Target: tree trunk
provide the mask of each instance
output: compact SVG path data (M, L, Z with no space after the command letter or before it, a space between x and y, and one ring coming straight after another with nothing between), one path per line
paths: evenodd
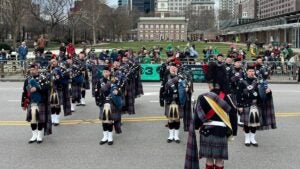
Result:
M75 44L75 27L73 27L72 30L72 43Z
M92 28L93 34L93 45L96 45L96 33L95 26L94 24Z
M18 29L17 25L14 25L12 30L13 30L12 36L13 42L13 47L15 51L17 47L17 39L18 33Z

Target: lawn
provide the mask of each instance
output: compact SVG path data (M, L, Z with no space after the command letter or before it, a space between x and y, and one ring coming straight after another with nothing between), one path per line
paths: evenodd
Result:
M147 48L145 49L150 49L156 47L162 47L163 49L162 55L163 59L165 57L166 49L169 44L172 44L173 47L178 47L182 52L188 43L188 42L179 42L153 41L135 41L133 42L119 42L103 43L92 46L88 45L87 48L89 49L92 47L96 49L114 49L112 48L121 49L119 48L128 49L133 49L134 52L138 51L143 47ZM231 45L231 43L211 42L207 43L201 42L190 42L190 45L194 44L196 48L196 49L200 56L198 59L203 59L203 55L202 50L207 47L212 46L213 48L217 48L220 52L226 55ZM59 44L51 43L50 42L46 48L46 50L50 49L51 50L58 50L59 48ZM241 46L246 52L246 47L244 44L243 46L237 45L238 50ZM75 44L76 48L82 48L82 44ZM247 57L248 59L250 55L249 52L247 52Z
M137 51L141 49L139 48L145 47L146 49L150 49L154 47L158 47L158 46L163 48L163 54L165 54L165 50L168 45L168 44L172 44L173 47L177 47L182 51L183 51L187 44L187 42L159 42L151 41L147 42L145 41L142 41L138 42L118 42L96 45L95 48L103 48L110 49L115 48L119 49L121 48L128 49L132 49L135 51ZM200 54L200 58L203 58L203 55L202 50L207 47L212 46L213 48L215 47L222 53L226 55L230 47L230 43L218 43L210 42L212 43L196 42L191 42L189 43L190 45L194 44L198 53ZM244 46L236 46L239 48L242 47L246 52L246 47Z

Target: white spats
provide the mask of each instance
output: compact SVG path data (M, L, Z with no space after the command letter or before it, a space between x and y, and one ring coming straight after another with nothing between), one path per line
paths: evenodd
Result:
M245 144L246 146L250 146L250 133L245 133Z
M32 132L32 136L28 143L30 144L36 142L37 140L38 133L37 130L33 130Z
M103 131L103 137L99 144L101 145L105 144L108 140L108 131Z
M258 144L256 140L255 139L255 133L251 133L250 131L250 143L254 146L258 146Z
M113 143L113 132L108 132L108 145L112 145Z
M179 130L174 130L174 139L176 143L180 143L179 134Z
M39 144L43 142L43 130L38 130L37 133L37 143Z
M174 129L169 129L169 136L167 140L168 143L172 142L174 139Z

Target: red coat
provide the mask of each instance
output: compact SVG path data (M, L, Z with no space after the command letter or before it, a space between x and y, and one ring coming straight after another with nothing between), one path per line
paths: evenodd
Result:
M72 57L74 56L75 52L75 46L71 43L69 43L66 48L66 50L68 54L68 57L70 53Z

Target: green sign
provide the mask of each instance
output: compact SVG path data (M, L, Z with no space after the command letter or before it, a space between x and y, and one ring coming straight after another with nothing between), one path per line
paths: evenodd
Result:
M141 80L144 81L159 81L160 79L159 75L160 69L161 64L143 64L141 65L142 69L141 75L142 73ZM205 77L203 69L203 65L183 65L186 67L191 70L193 74L193 78L195 82L203 82L205 81Z
M160 66L162 65L159 64L142 64L141 67L142 68L141 73L141 80L145 81L149 80L150 81L159 81L160 79L159 74L160 70Z
M192 71L193 75L193 80L196 82L204 82L205 80L205 76L204 72L203 67L202 65L185 65L186 67Z

